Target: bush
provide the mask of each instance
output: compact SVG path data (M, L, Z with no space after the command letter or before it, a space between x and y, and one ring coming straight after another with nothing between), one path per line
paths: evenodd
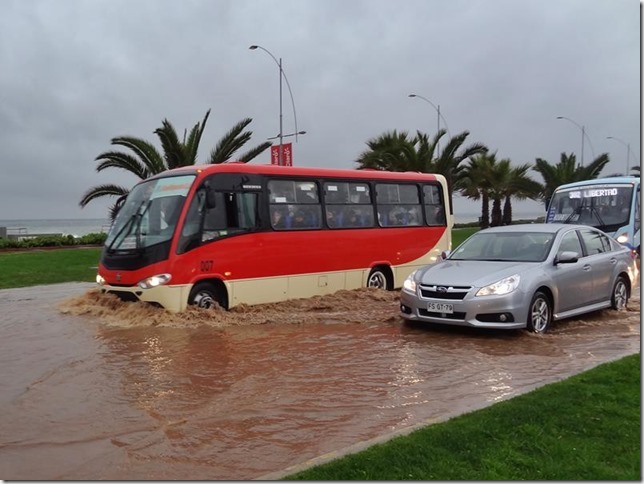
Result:
M107 237L107 233L91 233L80 237L75 237L71 234L67 235L57 235L30 237L19 240L15 239L0 239L0 249L22 249L44 247L68 247L80 245L103 245Z

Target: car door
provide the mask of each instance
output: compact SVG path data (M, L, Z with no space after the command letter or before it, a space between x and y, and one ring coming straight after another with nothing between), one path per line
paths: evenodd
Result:
M560 240L559 246L555 248L557 254L564 252L576 252L579 256L579 261L572 263L560 263L555 266L553 274L558 291L558 305L557 312L563 312L587 305L589 302L592 291L592 280L589 274L590 268L585 261L582 245L578 235L577 230L569 230L564 234Z
M592 295L589 302L594 303L604 301L610 298L617 259L616 254L612 251L610 242L607 236L599 231L590 228L580 230L580 234L587 253L584 263L590 266L590 274L592 281Z

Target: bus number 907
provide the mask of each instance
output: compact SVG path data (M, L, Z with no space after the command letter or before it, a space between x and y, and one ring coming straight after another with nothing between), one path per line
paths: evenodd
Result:
M200 262L200 268L201 272L208 272L212 270L213 265L213 261L211 260L204 260Z

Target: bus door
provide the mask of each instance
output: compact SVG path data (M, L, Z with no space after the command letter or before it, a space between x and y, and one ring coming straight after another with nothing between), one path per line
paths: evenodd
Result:
M260 228L259 199L262 189L262 177L250 174L238 174L220 173L206 178L195 193L184 222L177 250L178 253L183 253L217 239L233 235L255 231Z

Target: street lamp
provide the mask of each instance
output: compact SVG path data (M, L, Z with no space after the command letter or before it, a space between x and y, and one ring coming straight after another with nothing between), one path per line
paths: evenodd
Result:
M423 96L415 94L409 94L408 97L413 98L418 98L423 100L431 105L437 112L437 134L440 130L440 121L442 117L448 133L451 138L451 135L449 132L449 128L447 127L447 123L442 115L440 111L440 105L437 106L428 99ZM441 156L440 155L440 148L437 140L437 157Z
M259 45L251 45L248 49L253 50L260 49L267 53L275 62L278 66L279 70L279 133L276 137L267 139L274 139L279 138L280 141L279 146L279 153L278 164L283 166L283 138L286 137L283 133L282 90L282 79L285 80L288 88L292 103L295 128L295 132L287 136L295 136L296 140L298 134L305 134L305 132L301 132L297 130L297 122L295 105L290 85L282 66L282 59L277 59L270 51Z
M610 136L608 136L607 139L611 139L619 142L626 146L627 150L626 167L627 165L626 175L628 176L629 175L630 167L630 143L627 143L620 139L616 137Z
M584 166L584 140L587 136L585 132L585 126L579 124L573 120L567 117L563 116L557 116L556 119L563 119L568 121L577 126L581 131L581 166ZM590 140L589 138L589 143L594 157L594 151L592 148L592 143L591 145Z

